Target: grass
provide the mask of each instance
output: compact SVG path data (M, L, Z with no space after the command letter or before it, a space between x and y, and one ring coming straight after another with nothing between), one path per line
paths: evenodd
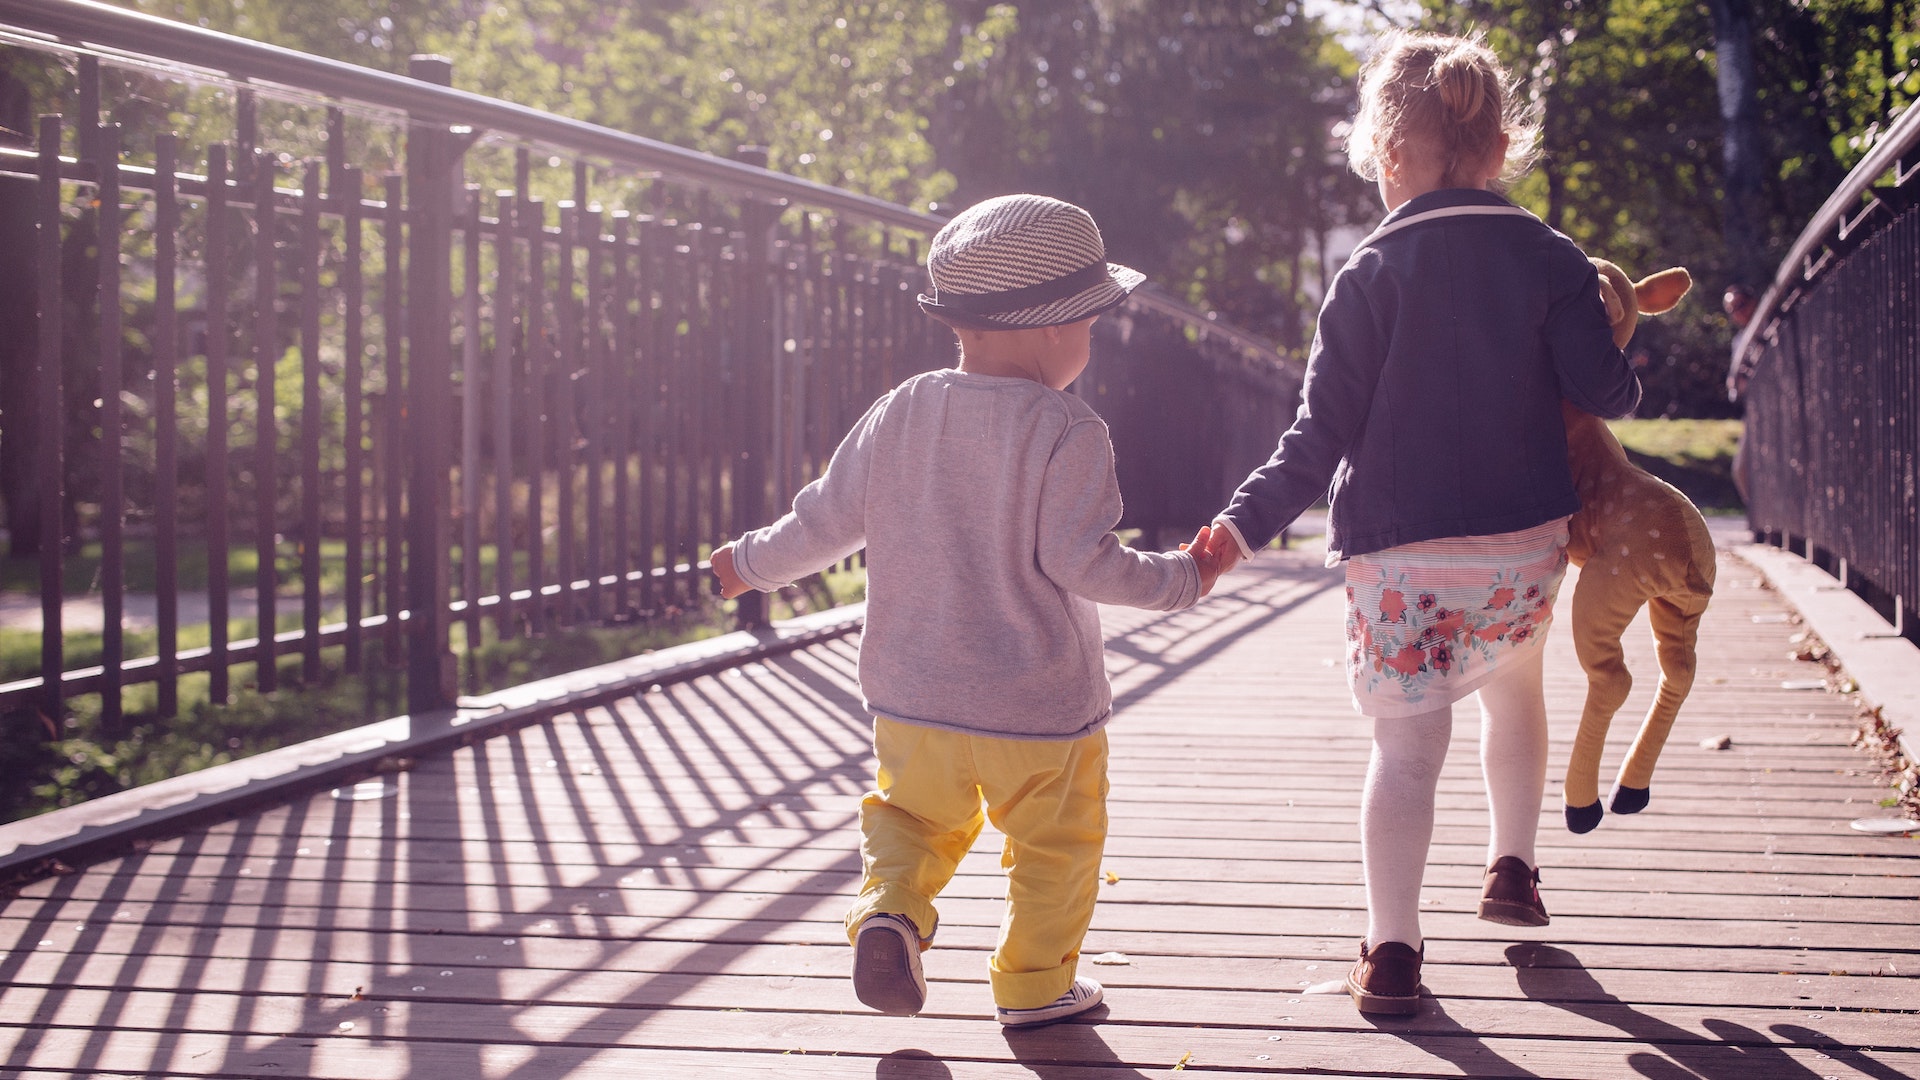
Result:
M94 540L62 556L63 594L70 597L99 592L102 569L102 544ZM123 571L125 591L132 593L154 593L158 590L157 548L150 538L130 539L124 544ZM181 538L175 562L177 588L182 591L205 591L208 583L208 550L202 538ZM0 590L38 594L40 586L38 558L0 557ZM345 541L322 540L320 553L322 590L333 596L344 590ZM231 545L226 558L229 586L236 589L254 587L259 563L256 547ZM298 546L288 541L275 545L276 578L282 586L301 581L301 561Z
M158 716L155 684L136 684L123 689L124 724L110 733L101 723L99 695L82 695L67 701L67 714L50 723L28 712L0 718L0 773L16 781L0 788L0 822L37 814L121 790L397 715L406 701L404 670L382 659L380 636L369 638L363 675L343 674L344 649L323 649L324 674L306 687L299 655L278 659L282 689L268 696L256 692L255 665L243 662L229 669L235 691L231 702L210 702L205 673L181 677L177 716ZM483 622L483 640L469 652L462 622L452 623L452 649L463 662L462 692L483 693L719 634L732 629L734 606L702 597L693 605L665 610L647 621L611 626L584 626L503 641ZM864 597L864 570L838 568L772 595L769 611L776 620L857 601ZM33 676L39 670L39 632L0 630L0 681ZM68 633L66 665L83 666L99 661L99 634ZM151 631L126 634L128 656L152 652L155 635ZM182 647L206 644L205 625L181 627ZM251 636L253 623L235 626Z
M1609 424L1635 464L1678 488L1704 511L1737 512L1745 507L1733 483L1733 458L1743 429L1741 420L1648 419L1613 421Z
M1722 461L1730 461L1738 445L1743 425L1741 420L1643 419L1612 421L1609 425L1624 446L1643 454L1660 458L1676 465Z

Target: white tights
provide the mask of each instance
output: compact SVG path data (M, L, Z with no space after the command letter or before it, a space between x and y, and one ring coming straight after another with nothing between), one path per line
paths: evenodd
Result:
M1366 940L1370 947L1392 940L1420 948L1419 899L1434 824L1437 783L1450 741L1453 708L1449 705L1413 717L1375 718L1373 747L1362 797L1360 825L1369 922ZM1491 820L1487 863L1511 854L1535 867L1535 841L1545 783L1548 746L1541 649L1494 678L1478 690L1482 716L1481 761Z

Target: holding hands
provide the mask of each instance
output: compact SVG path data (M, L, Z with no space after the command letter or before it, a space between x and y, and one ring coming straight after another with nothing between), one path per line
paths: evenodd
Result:
M1194 558L1201 576L1201 596L1208 595L1219 576L1232 569L1239 559L1238 547L1227 529L1215 529L1210 525L1201 527L1193 540L1180 546L1180 550L1185 551Z

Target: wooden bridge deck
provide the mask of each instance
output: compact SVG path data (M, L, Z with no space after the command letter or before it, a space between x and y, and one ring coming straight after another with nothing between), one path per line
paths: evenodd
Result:
M1310 554L1288 553L1234 574L1217 597L1184 614L1108 613L1119 712L1112 728L1112 840L1087 955L1110 1000L1087 1021L1007 1034L992 1020L984 970L1002 895L995 836L985 835L946 895L926 1014L896 1019L864 1012L851 993L840 917L858 872L856 804L871 769L850 638L550 719L372 783L257 813L26 888L0 910L0 1075L38 1080L74 1076L434 1078L736 1076L927 1078L1180 1076L1876 1078L1920 1075L1920 845L1849 830L1886 793L1869 758L1848 745L1857 723L1848 697L1781 684L1822 677L1818 665L1790 660L1793 611L1730 553L1705 627L1700 682L1659 768L1650 811L1576 838L1561 828L1557 780L1542 810L1544 894L1555 921L1538 931L1500 927L1472 917L1486 838L1473 722L1457 725L1425 898L1430 999L1414 1018L1367 1020L1327 984L1342 976L1364 926L1354 819L1369 731L1348 706L1339 659L1340 582ZM1548 662L1557 776L1582 687L1564 634L1555 634ZM1635 630L1636 671L1650 670L1644 630Z

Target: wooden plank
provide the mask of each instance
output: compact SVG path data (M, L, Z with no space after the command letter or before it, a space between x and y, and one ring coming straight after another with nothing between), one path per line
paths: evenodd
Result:
M820 845L794 848L711 848L699 862L662 863L658 851L635 848L633 860L596 862L585 856L536 864L487 853L462 861L457 854L425 860L409 848L405 882L410 886L487 884L500 888L590 889L603 888L699 889L723 882L732 891L848 892L857 868L851 849ZM1713 874L1670 866L1641 870L1557 868L1547 886L1553 897L1590 904L1610 904L1615 896L1700 895L1734 899L1754 912L1775 913L1770 905L1797 898L1816 906L1828 901L1912 903L1911 879L1895 875L1796 875L1803 884L1790 892L1786 875L1748 871ZM1207 882L1205 900L1242 906L1346 905L1360 872L1345 861L1264 863L1253 866L1173 859L1109 859L1105 902L1184 902L1191 899L1196 879ZM291 885L325 882L345 887L394 880L391 864L380 859L328 855L242 862L203 853L198 856L148 857L140 874L123 885L84 879L57 893L62 900L147 899L233 885L256 893L268 878ZM1004 876L996 862L981 854L966 859L944 896L997 897L1004 894ZM1438 897L1454 890L1479 891L1478 867L1455 864L1430 868L1427 891ZM715 876L705 885L661 872L676 865ZM54 892L39 884L28 895Z
M1412 1019L1377 1026L1356 1020L1349 1002L1331 996L1289 1004L1294 1015L1210 1021L1204 1042L1186 1025L1165 1023L1122 995L1103 1008L1098 1028L1083 1024L1012 1035L989 1029L975 1018L936 1013L909 1019L812 1011L805 987L788 987L790 1011L679 1006L669 1009L544 1005L488 1005L430 1000L339 1002L292 996L76 991L26 1034L39 1037L113 1018L111 1043L125 1039L137 1055L145 1043L238 1038L254 1053L278 1055L248 1062L254 1068L311 1069L290 1075L329 1075L327 1052L362 1044L394 1050L427 1042L539 1051L542 1070L566 1076L565 1057L605 1048L728 1049L770 1057L848 1055L874 1059L895 1051L904 1037L939 1059L1003 1060L1020 1057L1023 1042L1049 1059L1067 1049L1083 1064L1107 1060L1132 1067L1254 1067L1260 1053L1284 1055L1286 1068L1303 1071L1362 1060L1377 1075L1509 1075L1522 1060L1533 1075L1605 1077L1623 1053L1649 1056L1717 1075L1716 1063L1738 1054L1756 1075L1818 1060L1852 1044L1809 1025L1834 1023L1838 1013L1732 1010L1733 1019L1678 1023L1657 1010L1588 1006L1573 1011L1544 1004L1483 1010L1451 1003ZM1881 1035L1895 1035L1901 1018L1881 1015L1859 1021L1874 1047L1847 1051L1849 1057L1892 1072L1920 1063L1920 1053ZM1543 1040L1513 1028L1537 1027L1541 1014L1582 1030L1577 1038ZM56 1041L33 1037L26 1066L68 1065ZM166 1027L149 1027L140 1020L149 1015L167 1018ZM404 1075L378 1068L371 1076Z
M249 957L108 952L96 946L84 954L37 952L11 968L0 1002L16 990L26 996L55 989L168 990L190 985L272 994L414 999L423 993L442 998L476 998L476 985L502 1000L666 1005L696 999L718 1006L750 1005L767 993L803 983L824 1009L859 1011L845 982L852 955L850 949L797 946L727 947L685 942L669 948L620 944L567 951L572 963L556 963L545 942L470 939L447 944L438 956L354 960L345 955ZM1920 980L1852 975L1701 971L1679 981L1666 972L1594 966L1569 950L1544 946L1512 949L1492 962L1435 962L1426 968L1427 982L1464 998L1655 1005L1709 1011L1723 1008L1710 1002L1739 999L1740 1008L1871 1012L1920 1009ZM1092 965L1088 969L1115 992L1155 994L1179 989L1181 1009L1195 1008L1192 991L1288 996L1326 983L1339 965L1302 960L1141 954L1122 965ZM983 1011L987 1009L985 952L940 948L926 954L928 982Z
M744 871L695 882L671 873L598 874L569 883L553 878L515 882L476 874L468 881L353 880L332 876L316 879L285 875L233 877L140 877L125 883L87 876L62 898L73 904L91 901L145 922L172 918L170 908L183 907L182 918L193 920L192 905L180 902L216 896L223 905L360 910L401 899L410 911L509 913L587 906L629 916L658 917L698 905L752 904L763 894L849 901L857 863L847 859L836 865L802 873ZM1276 912L1308 924L1363 907L1359 885L1309 882L1286 884L1174 881L1119 877L1102 888L1101 902L1122 926L1140 919L1177 925L1195 914L1224 919L1270 919ZM1715 920L1724 924L1792 921L1920 924L1920 899L1893 896L1839 897L1809 895L1714 895ZM1558 915L1641 920L1655 934L1672 913L1673 893L1663 890L1594 893L1548 888ZM943 920L995 924L1005 882L996 876L971 875L942 894ZM1434 913L1471 911L1479 902L1478 879L1441 885L1430 881L1422 896Z
M1748 852L1690 851L1686 867L1678 867L1664 854L1631 848L1555 847L1554 877L1591 871L1618 880L1623 874L1719 874L1711 888L1734 887L1764 871L1829 882L1884 877L1895 881L1914 873L1914 857L1891 854L1854 854L1838 862L1827 854L1769 853L1760 865ZM406 838L409 865L518 863L549 866L657 866L665 855L682 855L675 847L624 840L568 841L493 838L471 841L453 838ZM256 860L253 872L263 872L265 862L278 860L288 871L314 855L323 862L390 855L373 823L363 822L353 836L329 835L325 829L304 830L299 823L280 828L283 816L242 837L218 827L195 838L189 858ZM1299 868L1312 866L1315 879L1337 871L1326 867L1346 867L1349 879L1358 880L1356 842L1297 844L1282 858L1256 860L1149 854L1125 836L1108 843L1108 860L1129 859L1164 876L1237 881L1296 881ZM837 858L853 850L853 844L805 843L809 837L769 831L766 844L710 842L676 863L721 867L809 865L828 850ZM1460 866L1477 875L1480 846L1442 845L1430 868L1441 873ZM998 873L998 852L978 851L962 862L961 873ZM156 846L142 858L153 859L181 851L176 839ZM1908 851L1911 846L1897 840L1879 847L1880 852ZM741 817L744 825L771 812ZM43 891L52 887L44 881L28 888Z
M492 943L519 942L546 955L591 955L629 944L652 951L694 946L728 950L774 947L844 949L845 938L836 922L782 924L689 917L641 938L563 931L560 919L537 918L459 928L414 925L328 928L233 923L216 925L156 925L143 928L145 939L192 951L245 956L265 942L278 949L284 943L318 942L337 956L440 955L445 941L476 954L497 955ZM1582 942L1574 943L1595 967L1701 972L1809 973L1912 977L1912 951L1903 943L1866 940L1849 949L1816 950L1796 944L1731 947L1681 946L1656 942ZM1344 964L1353 953L1356 936L1271 935L1257 940L1231 934L1194 932L1172 936L1095 929L1085 944L1087 956L1116 951L1132 958L1181 956L1209 962L1238 959ZM91 952L97 942L117 939L112 923L41 925L8 936L19 951ZM1429 963L1502 964L1518 945L1481 938L1433 936ZM983 929L943 931L939 949L985 953L995 936ZM1528 943L1528 951L1549 946Z
M615 913L609 900L570 902L503 914L411 909L398 914L349 908L267 907L214 901L165 905L131 904L96 910L88 921L44 923L8 935L17 941L53 941L52 948L85 948L88 937L113 920L156 926L209 929L222 925L252 928L268 939L285 930L441 933L491 933L529 937L578 937L617 941L657 940L838 944L844 941L839 916L845 904L837 899L784 896L737 898L724 895L649 917ZM1226 922L1233 909L1163 911L1149 906L1101 905L1085 947L1089 952L1178 953L1193 955L1286 955L1307 947L1324 955L1347 956L1365 928L1363 911L1292 911ZM1566 943L1737 951L1753 947L1809 953L1810 970L1858 970L1861 958L1876 966L1881 950L1910 951L1911 929L1900 924L1732 921L1696 916L1670 919L1562 919L1577 926L1576 935L1560 929L1550 940ZM987 949L998 939L998 902L942 901L942 946ZM1431 955L1438 959L1441 943L1477 939L1489 932L1466 912L1431 911L1422 913ZM1233 932L1199 930L1195 926L1234 926ZM1874 936L1889 933L1894 940L1875 946ZM1813 957L1828 958L1824 968Z

